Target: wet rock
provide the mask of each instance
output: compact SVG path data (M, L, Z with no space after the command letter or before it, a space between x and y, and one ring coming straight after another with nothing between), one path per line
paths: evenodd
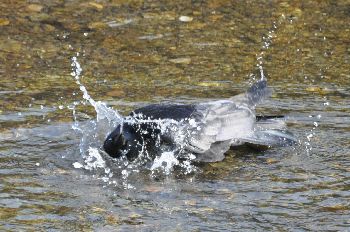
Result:
M67 170L59 168L58 168L54 171L53 172L53 173L62 175L63 174L64 175L69 174L71 173Z
M152 12L143 13L143 18L148 19L163 21L168 20L174 20L176 19L176 15L175 12L169 11L165 11L167 12L157 13L150 13Z
M101 222L103 220L103 216L96 214L90 214L86 216L86 219L91 222L96 223Z
M302 16L302 12L303 13L301 9L299 8L295 8L292 13L294 16L298 17Z
M0 219L2 220L9 219L15 217L18 213L19 209L11 208L0 207Z
M269 164L279 163L277 162L279 161L273 158L269 158L265 161Z
M0 18L0 26L5 26L10 24L10 21L6 19L2 18Z
M103 208L97 207L98 206L95 206L91 207L91 210L95 213L100 213L105 212L107 211Z
M187 200L183 203L185 203L185 205L193 206L197 205L197 201L195 200Z
M105 7L103 5L95 2L89 2L88 5L89 6L97 10L101 10Z
M107 223L113 225L118 225L122 223L121 219L117 216L115 215L109 214L111 215L107 215L106 220Z
M209 16L209 19L214 22L219 20L223 18L223 15L218 15L217 14Z
M284 8L286 8L290 7L289 3L287 2L283 2L279 3L280 6Z
M191 58L184 58L186 57L182 58L170 59L169 61L176 64L190 64L191 62Z
M29 16L29 19L34 22L49 21L51 17L51 16L45 13L40 13L38 14L34 14Z
M200 11L194 11L191 13L195 16L199 16L202 15L202 12Z
M345 211L343 212L350 210L350 206L348 205L344 205L336 204L338 205L325 206L321 207L321 211L328 212L332 212Z
M130 215L129 218L132 219L138 219L142 217L140 214L134 213Z
M197 84L198 86L209 87L217 87L221 86L221 83L219 82L209 81L211 82L206 81L208 82L203 81L205 82L200 82Z
M50 32L54 31L56 28L53 26L48 24L44 24L42 27L45 31Z
M93 23L89 23L88 26L89 29L95 29L95 30L107 28L108 25L104 22L91 22Z
M180 16L179 19L179 21L184 22L191 22L193 19L193 17L187 16Z
M37 4L31 4L26 7L26 8L28 11L35 12L41 12L44 7L44 6Z
M61 28L63 28L67 29L71 31L80 31L81 29L81 25L75 22L69 21L67 22L65 22L64 25L63 23Z
M311 87L307 87L305 90L309 92L317 93L321 95L324 95L330 92L330 90L325 88L323 88L316 86L309 86Z
M11 52L18 53L20 52L22 47L22 43L16 40L8 39L7 39L3 41L0 40L0 50L7 52Z
M54 18L49 18L51 19L41 21L41 26L44 30L51 31L55 30L56 29L61 29L61 30L65 29L65 27L63 23ZM69 23L66 23L66 25L69 25Z
M194 30L202 29L206 26L208 25L205 23L198 22L194 22L190 24L189 24L188 28Z
M210 213L215 211L215 209L210 207L203 207L205 208L201 208L200 211L205 212L206 212Z
M123 222L123 223L131 225L139 225L144 223L139 219L141 219L141 215L136 213L133 213L129 215L128 218L127 218L121 221Z

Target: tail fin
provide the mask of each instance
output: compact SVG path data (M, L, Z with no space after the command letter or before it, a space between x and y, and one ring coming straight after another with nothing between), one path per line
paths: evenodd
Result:
M273 147L281 147L294 145L298 144L298 141L294 135L286 129L285 122L277 118L268 117L267 119L261 119L256 123L253 134L241 140L252 144Z
M271 90L267 87L267 83L266 79L262 79L255 83L247 90L246 95L248 99L248 103L251 105L255 105L262 101L264 99L271 95Z
M271 90L267 87L267 83L266 79L261 79L252 85L245 93L237 95L232 97L231 100L235 102L243 102L249 105L250 106L254 107L264 99L271 95Z

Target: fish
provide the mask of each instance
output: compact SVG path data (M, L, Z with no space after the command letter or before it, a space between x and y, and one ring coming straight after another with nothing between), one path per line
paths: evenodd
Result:
M126 157L129 161L133 161L143 154L154 159L158 153L167 150L176 151L178 158L189 157L196 162L215 162L223 160L226 153L230 148L244 144L262 147L278 147L291 146L298 143L297 138L290 132L281 116L257 116L255 112L256 106L271 95L271 90L267 85L266 79L261 79L253 84L248 90L231 98L188 104L164 103L148 105L134 110L108 135L103 144L104 151L110 156L114 158Z

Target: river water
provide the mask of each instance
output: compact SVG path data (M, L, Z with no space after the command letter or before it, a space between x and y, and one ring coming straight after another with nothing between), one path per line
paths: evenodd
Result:
M349 102L350 80L349 68L350 54L350 5L348 1L163 1L121 1L117 0L85 1L40 0L28 1L7 0L0 3L0 230L5 231L287 231L350 231L350 106ZM166 102L189 103L230 97L245 90L259 77L259 66L263 68L274 94L257 109L258 114L273 115L285 115L289 128L300 139L300 146L274 149L259 152L247 149L230 150L223 161L214 163L174 165L175 161L169 157L163 157L169 166L152 170L143 166L109 158L99 150L104 137L119 121L118 114L127 115L132 109L152 103Z

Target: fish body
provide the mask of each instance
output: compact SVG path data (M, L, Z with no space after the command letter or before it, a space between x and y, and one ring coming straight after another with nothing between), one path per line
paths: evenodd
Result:
M260 117L255 115L255 106L270 94L271 92L267 86L266 80L260 80L250 87L245 93L234 96L228 99L205 102L194 104L153 104L135 110L116 128L112 132L106 139L104 143L104 150L111 156L115 158L125 156L130 160L134 160L141 154L146 153L151 157L157 153L161 147L167 147L178 151L180 157L184 153L195 154L195 161L210 162L220 161L224 158L224 154L230 147L240 145L246 143L268 147L281 146L287 146L297 143L296 138L288 131L284 122L279 117Z

